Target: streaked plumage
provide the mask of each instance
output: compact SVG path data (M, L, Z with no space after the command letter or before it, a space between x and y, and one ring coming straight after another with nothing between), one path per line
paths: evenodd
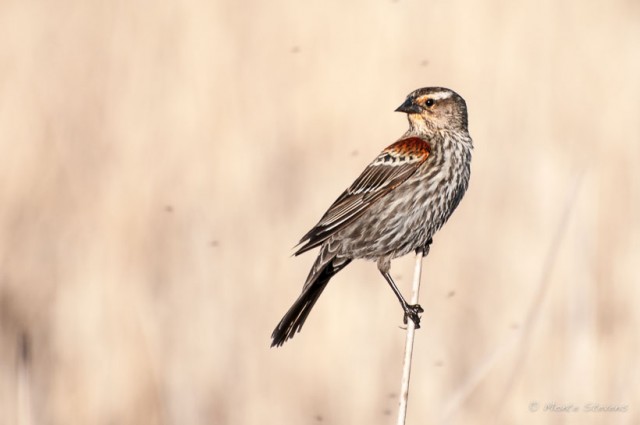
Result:
M407 112L410 128L400 139L388 147L370 163L355 181L331 206L318 223L301 240L297 255L319 246L320 251L303 287L302 293L274 330L272 346L279 346L301 329L311 309L331 278L354 259L365 259L377 261L379 269L398 297L405 312L405 323L408 317L419 327L420 306L408 305L395 286L389 274L390 260L418 249L427 250L433 236L447 220L459 203L467 188L469 179L472 144L467 128L467 114L465 101L452 90L441 88L425 88L413 91L396 111Z

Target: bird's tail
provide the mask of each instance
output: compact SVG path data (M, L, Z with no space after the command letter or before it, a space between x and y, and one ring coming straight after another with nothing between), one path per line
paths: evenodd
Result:
M299 332L313 307L331 278L350 263L352 259L344 258L340 258L330 254L328 249L323 247L311 270L303 288L302 293L287 312L273 331L271 347L283 345L286 341L294 336L296 332Z

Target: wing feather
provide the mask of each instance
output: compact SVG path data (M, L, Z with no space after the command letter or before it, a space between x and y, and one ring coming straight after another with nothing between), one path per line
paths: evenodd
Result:
M373 162L369 164L353 184L340 195L319 221L300 241L301 246L294 255L298 255L320 245L336 233L353 222L359 217L373 204L409 178L426 160L431 152L431 148L428 141L414 137L401 139L385 149Z

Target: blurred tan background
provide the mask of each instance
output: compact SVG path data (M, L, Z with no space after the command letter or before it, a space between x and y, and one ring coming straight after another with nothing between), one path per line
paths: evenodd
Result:
M640 170L640 4L636 1L440 1L395 0L338 2L255 1L111 2L5 0L0 3L0 424L395 424L404 337L398 303L372 263L355 262L337 276L321 298L301 334L280 349L269 349L271 331L298 293L315 255L290 258L291 248L372 158L406 130L405 116L392 112L414 88L432 85L450 86L467 100L475 149L470 190L450 223L438 234L425 266L421 304L426 309L416 343L408 419L409 424L640 424ZM408 297L413 264L411 256L394 262L392 272ZM589 413L587 403L619 411ZM551 412L572 404L580 411Z

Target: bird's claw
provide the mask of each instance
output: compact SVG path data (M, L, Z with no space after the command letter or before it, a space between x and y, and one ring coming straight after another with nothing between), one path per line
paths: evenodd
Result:
M415 325L415 328L418 329L420 328L420 318L418 314L424 312L423 308L418 304L413 305L408 305L406 306L403 320L404 324L408 324L408 319L411 319Z

